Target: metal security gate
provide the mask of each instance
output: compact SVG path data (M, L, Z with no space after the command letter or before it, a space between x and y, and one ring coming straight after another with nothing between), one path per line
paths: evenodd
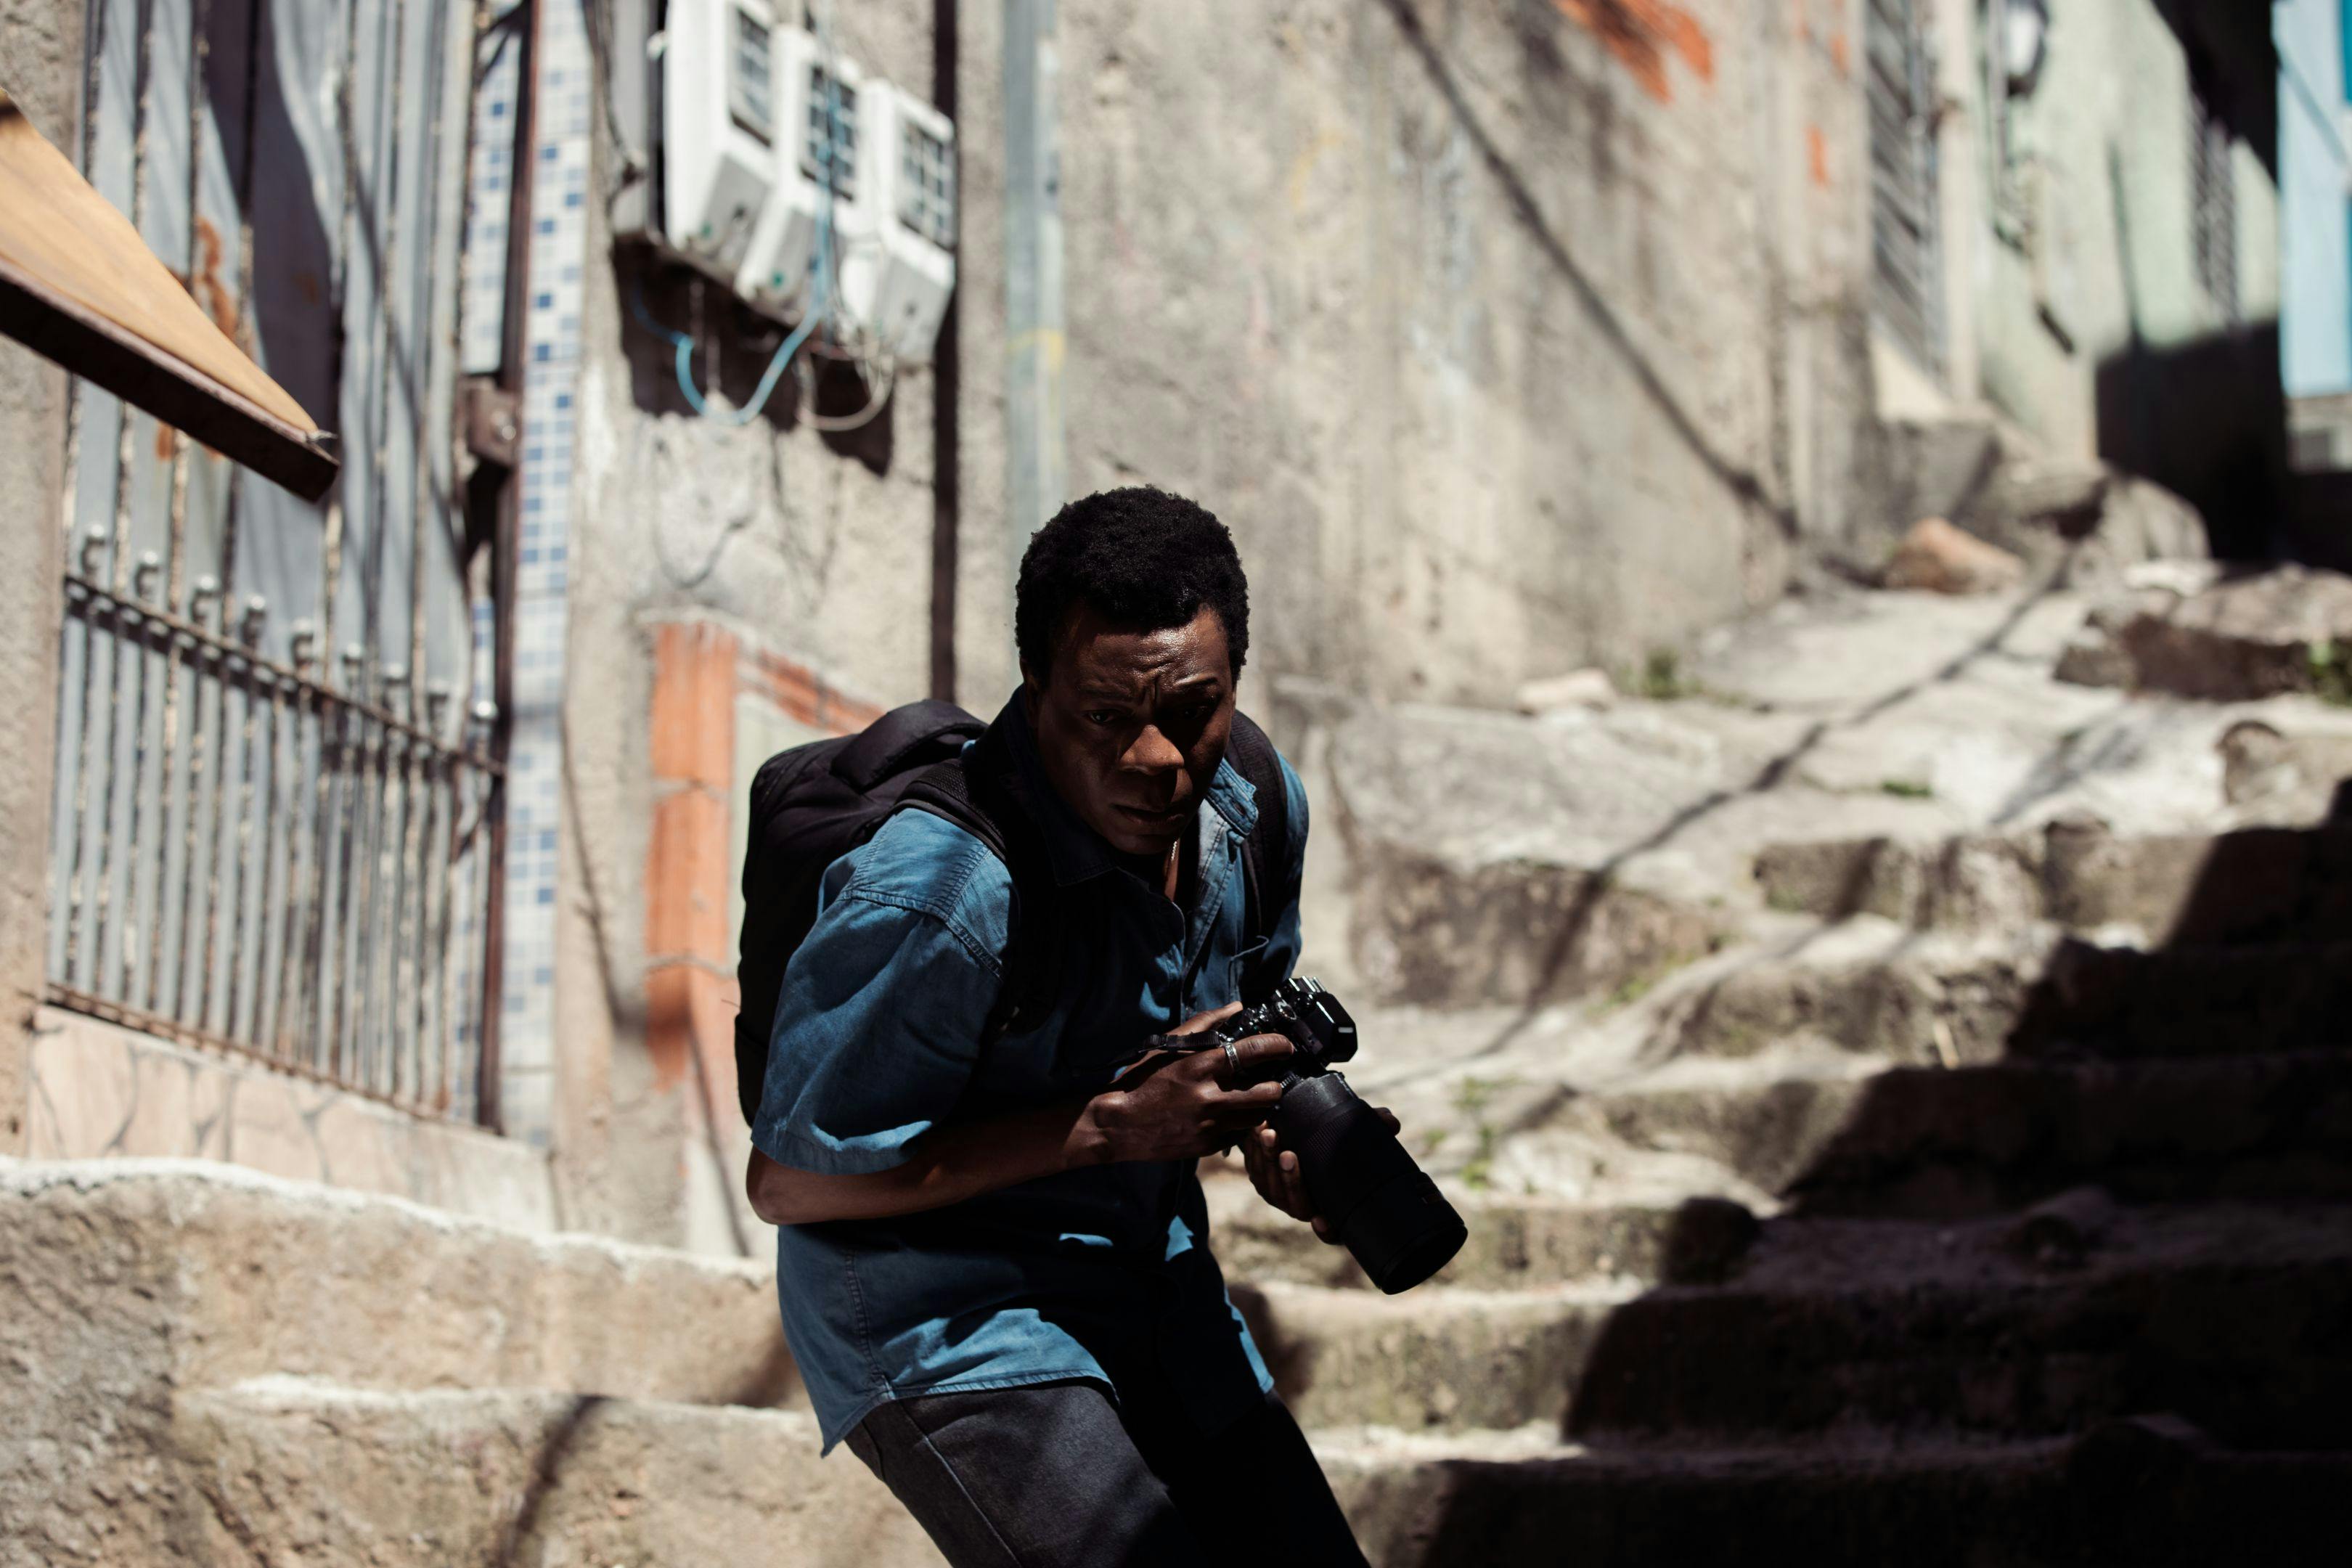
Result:
M468 538L453 430L476 16L465 0L91 0L80 163L96 188L126 213L218 324L343 443L341 479L322 505L303 503L103 393L78 384L68 415L68 564L50 886L49 1000L145 1030L248 1055L426 1113L472 1120L483 1103L486 973L500 803L489 552Z
M1873 306L1875 314L1927 368L1940 373L1944 359L1933 61L1922 16L1925 0L1864 0L1865 84L1872 180Z

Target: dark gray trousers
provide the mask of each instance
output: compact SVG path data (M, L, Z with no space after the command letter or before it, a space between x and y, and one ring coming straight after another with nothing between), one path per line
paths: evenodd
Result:
M894 1491L955 1568L1365 1568L1365 1563L1313 1454L1286 1408L1275 1398L1213 1437L1202 1437L1167 1403L1132 1390L1116 1405L1099 1383L1066 1382L1008 1389L903 1398L882 1405L847 1436L847 1446Z

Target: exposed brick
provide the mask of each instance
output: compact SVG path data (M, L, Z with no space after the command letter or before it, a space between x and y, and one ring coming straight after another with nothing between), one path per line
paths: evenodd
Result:
M694 782L724 795L732 790L733 702L739 650L735 637L712 624L682 622L663 625L656 632L655 680L650 727L652 767L656 779Z
M670 1089L686 1079L698 1051L709 1083L711 1108L726 1124L737 1122L731 1037L736 1008L730 1001L731 984L721 973L692 963L672 963L655 967L646 976L646 1048L654 1066L656 1089Z
M730 963L730 918L729 809L724 798L691 786L678 790L656 803L646 864L646 952L654 959L691 958L719 964Z

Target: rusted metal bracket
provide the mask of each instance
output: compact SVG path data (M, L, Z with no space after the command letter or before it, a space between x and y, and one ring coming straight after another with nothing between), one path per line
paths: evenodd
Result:
M519 395L488 377L468 377L463 384L466 439L468 450L478 459L510 470L517 468L520 429L520 409Z

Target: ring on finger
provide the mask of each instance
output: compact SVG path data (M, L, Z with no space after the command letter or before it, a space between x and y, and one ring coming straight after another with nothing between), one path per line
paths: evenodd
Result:
M1241 1065L1234 1043L1228 1039L1221 1042L1227 1064L1228 1071L1225 1086L1230 1089L1236 1086L1241 1073Z

